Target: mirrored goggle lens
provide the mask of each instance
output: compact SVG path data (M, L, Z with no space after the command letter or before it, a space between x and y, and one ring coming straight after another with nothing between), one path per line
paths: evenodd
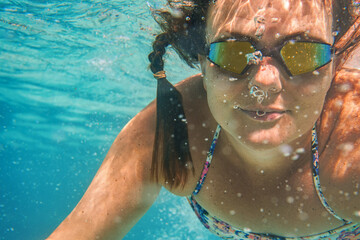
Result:
M250 42L232 41L226 42L219 42L211 43L209 52L209 56L210 61L214 63L220 67L226 70L239 74L241 74L247 65L246 54L253 53L254 49Z
M289 71L290 71L292 75L298 75L303 73L315 71L317 69L325 65L331 61L331 46L327 44L322 43L304 42L300 42L290 41L281 48L280 54Z

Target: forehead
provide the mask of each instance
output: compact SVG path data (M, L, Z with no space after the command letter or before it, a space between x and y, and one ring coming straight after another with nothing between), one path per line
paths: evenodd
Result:
M225 0L219 0L213 5L212 5L208 14L207 37L209 42L214 41L224 36L243 35L254 37L254 38L261 34L261 40L269 43L275 39L284 38L290 35L300 34L326 42L332 43L331 24L332 24L331 9L327 6L326 1L322 0Z

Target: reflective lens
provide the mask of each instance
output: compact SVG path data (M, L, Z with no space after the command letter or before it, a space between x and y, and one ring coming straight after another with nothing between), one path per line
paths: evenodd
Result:
M289 41L281 48L279 56L279 52L270 52L269 55L281 57L289 73L293 75L298 75L304 73L311 72L325 65L331 61L331 46L327 44L323 43L309 42ZM210 61L217 65L221 68L238 74L243 74L244 70L248 65L246 55L250 53L254 53L256 51L250 42L244 41L225 41L223 42L217 42L211 43L208 57Z
M330 62L331 58L331 46L323 43L304 42L288 41L283 47L280 52L280 54L285 64L292 75L297 75L308 72L311 72L321 67Z
M247 65L247 60L245 54L251 53L255 51L251 43L250 42L234 41L229 41L225 42L215 42L210 45L209 57L210 61L214 63L220 67L226 70L236 73L241 74Z

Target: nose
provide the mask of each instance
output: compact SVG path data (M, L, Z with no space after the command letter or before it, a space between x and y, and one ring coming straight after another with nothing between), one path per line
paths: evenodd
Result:
M271 58L269 57L264 57L260 63L259 64L259 68L257 68L257 72L256 72L254 77L250 80L249 84L249 88L251 88L251 86L256 86L268 93L277 93L281 91L282 89L282 84L280 78L280 73L278 68L271 63L270 62Z

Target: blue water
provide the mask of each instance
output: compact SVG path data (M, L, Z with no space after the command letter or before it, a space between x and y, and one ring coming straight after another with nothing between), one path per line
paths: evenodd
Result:
M155 97L156 83L147 67L148 63L147 56L151 49L151 42L159 29L152 19L146 1L113 0L109 1L18 1L1 0L0 5L0 181L0 240L37 240L46 238L77 204L95 174L117 134L128 121ZM217 239L205 230L196 218L184 198L179 198L163 190L156 202L148 212L128 234L124 239ZM181 63L174 51L170 51L166 60L166 69L170 80L175 83L182 79L198 72ZM157 0L155 5L162 5Z

